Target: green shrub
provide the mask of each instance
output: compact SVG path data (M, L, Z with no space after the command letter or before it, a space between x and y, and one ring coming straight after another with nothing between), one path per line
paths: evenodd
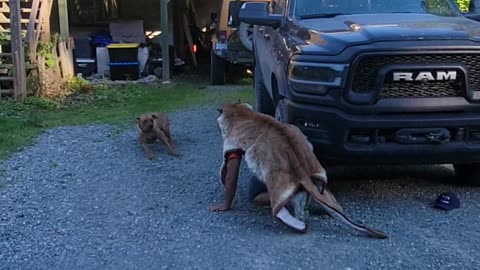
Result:
M471 0L455 0L459 7L462 12L467 12L469 11L469 7L470 3Z

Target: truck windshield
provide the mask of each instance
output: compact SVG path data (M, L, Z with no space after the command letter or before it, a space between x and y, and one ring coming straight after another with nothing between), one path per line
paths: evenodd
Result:
M314 0L296 0L294 8L296 17L303 19L314 18L331 17L348 14L379 14L398 13L411 13L430 14L449 17L460 16L460 12L459 11L450 0Z

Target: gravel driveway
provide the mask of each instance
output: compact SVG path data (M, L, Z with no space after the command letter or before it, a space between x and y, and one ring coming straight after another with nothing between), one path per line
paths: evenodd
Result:
M171 114L172 129L181 157L176 159L166 155L162 148L158 147L156 161L146 160L137 141L134 124L123 130L100 125L58 128L45 133L30 147L14 155L3 163L3 186L0 190L0 269L303 269L480 269L480 189L450 186L438 182L453 177L452 169L444 167L338 168L329 172L332 190L351 217L384 231L391 237L387 241L367 238L344 227L330 218L313 213L307 235L296 235L273 219L268 209L255 208L248 204L246 197L247 180L251 177L244 166L233 211L225 213L208 213L207 205L223 198L223 190L217 176L221 152L221 142L215 123L216 107L201 107ZM431 208L432 201L441 191L456 191L462 200L462 208L449 212L442 212Z

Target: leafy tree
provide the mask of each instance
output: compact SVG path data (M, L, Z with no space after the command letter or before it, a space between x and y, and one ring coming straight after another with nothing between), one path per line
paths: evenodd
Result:
M470 3L471 0L455 0L455 1L458 5L461 11L464 12L468 12Z

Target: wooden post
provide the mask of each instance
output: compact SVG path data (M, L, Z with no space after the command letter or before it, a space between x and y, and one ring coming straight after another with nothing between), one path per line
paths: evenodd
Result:
M39 22L37 25L37 29L36 29L39 40L40 40L44 42L50 42L51 40L50 16L52 8L53 2L53 0L42 0L40 5L39 16Z
M185 41L184 18L184 14L186 11L186 0L177 0L171 4L175 5L174 6L174 11L173 15L174 23L174 44L176 51L176 55L181 59L185 59L186 55L184 47Z
M12 58L13 66L14 88L14 97L17 102L23 102L26 97L26 78L25 65L24 50L22 42L21 30L21 17L20 0L10 0L10 20L11 36Z
M161 24L162 37L161 41L162 55L162 66L163 72L162 76L164 81L170 80L170 66L169 43L169 25L168 10L168 6L169 0L161 0L160 6Z
M69 22L68 15L67 0L58 0L59 21L60 27L60 34L62 38L63 41L68 41L70 36L69 31Z
M74 76L74 61L72 51L73 44L70 39L69 28L68 11L67 0L58 0L59 23L60 25L60 34L61 38L57 48L58 50L58 55L60 59L60 68L63 79L68 79ZM50 16L44 19L48 20Z
M36 24L35 22L37 19L39 11L40 0L33 0L32 2L30 15L29 18L29 22L27 28L26 39L28 42L28 48L29 52L28 53L29 59L31 63L36 63L37 59L36 60L37 54L36 56L37 44L38 40L37 37Z
M188 19L186 14L184 13L184 27L186 38L187 36L187 41L189 45L189 50L191 53L192 58L194 65L194 67L197 67L197 63L195 54L193 50L193 41L189 27L189 24Z

